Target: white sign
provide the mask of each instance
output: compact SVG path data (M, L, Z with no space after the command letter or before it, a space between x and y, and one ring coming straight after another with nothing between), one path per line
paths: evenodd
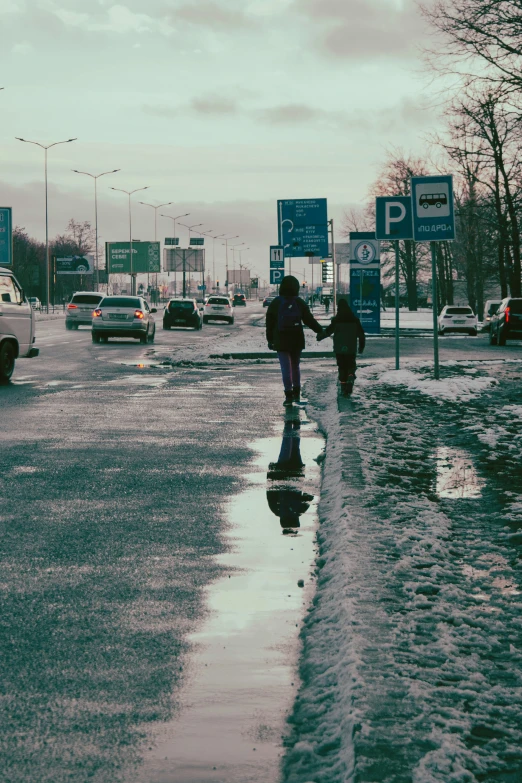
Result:
M415 185L415 200L417 217L422 218L431 218L446 217L450 216L451 210L449 186L446 182L441 182L435 183L421 183Z
M284 262L284 248L281 246L270 246L270 262Z
M357 263L365 265L371 264L378 260L378 243L373 240L363 240L357 242L354 244L352 258Z

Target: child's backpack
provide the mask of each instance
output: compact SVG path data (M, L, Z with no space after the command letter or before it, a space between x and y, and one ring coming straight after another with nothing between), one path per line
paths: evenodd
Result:
M336 322L333 338L333 346L335 354L357 354L357 348L358 326L356 322Z
M280 297L278 313L278 332L297 332L301 327L301 321L302 315L300 305L297 297Z

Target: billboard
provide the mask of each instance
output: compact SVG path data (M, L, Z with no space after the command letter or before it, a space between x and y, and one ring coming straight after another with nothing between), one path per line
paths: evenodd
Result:
M12 241L12 207L0 207L0 267L10 266L12 263L13 248Z
M129 241L126 242L106 242L106 256L107 272L110 274L128 274L153 273L161 271L160 262L160 241L132 241L132 266L130 262Z
M55 258L55 274L60 275L94 274L94 256L89 254L90 255L78 255L67 257Z
M244 269L239 270L228 270L228 283L231 284L242 285L250 287L250 270Z
M164 270L170 272L204 272L205 268L205 249L196 249L164 248Z

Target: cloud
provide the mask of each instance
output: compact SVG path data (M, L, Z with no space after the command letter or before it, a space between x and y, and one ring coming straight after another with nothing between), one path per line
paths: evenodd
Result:
M211 115L228 115L235 114L238 108L236 102L231 99L220 97L211 97L207 98L196 98L191 101L190 107L196 114Z
M192 24L215 29L223 29L225 30L250 27L253 25L253 21L249 16L239 9L226 7L223 3L209 1L199 2L189 5L184 5L171 12L171 17L177 20L183 20Z
M347 115L344 112L323 110L303 103L288 103L259 110L253 113L254 117L268 125L279 127L286 126L290 127L295 126L309 126L313 125L332 130L337 130L347 126L349 122Z
M321 52L332 57L361 61L373 61L386 57L407 58L412 56L418 43L426 34L426 27L413 0L404 0L400 3L393 0L294 0L294 10L312 22L318 38Z

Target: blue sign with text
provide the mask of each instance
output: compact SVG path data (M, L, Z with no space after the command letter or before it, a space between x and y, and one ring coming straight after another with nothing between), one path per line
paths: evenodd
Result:
M278 200L278 230L279 244L284 247L285 257L305 257L308 253L323 259L328 257L328 230L327 199Z
M284 277L284 269L276 269L270 268L270 285L279 285Z
M410 196L400 196L390 197L376 197L376 238L379 240L413 240L412 206L412 201Z
M0 267L4 267L12 265L12 207L0 207Z
M414 239L423 242L451 240L455 239L455 222L453 188L453 180L452 176L411 177L411 193L413 217Z
M365 332L369 334L380 334L380 308L381 290L380 269L351 268L350 273L350 305L353 311L359 318Z

